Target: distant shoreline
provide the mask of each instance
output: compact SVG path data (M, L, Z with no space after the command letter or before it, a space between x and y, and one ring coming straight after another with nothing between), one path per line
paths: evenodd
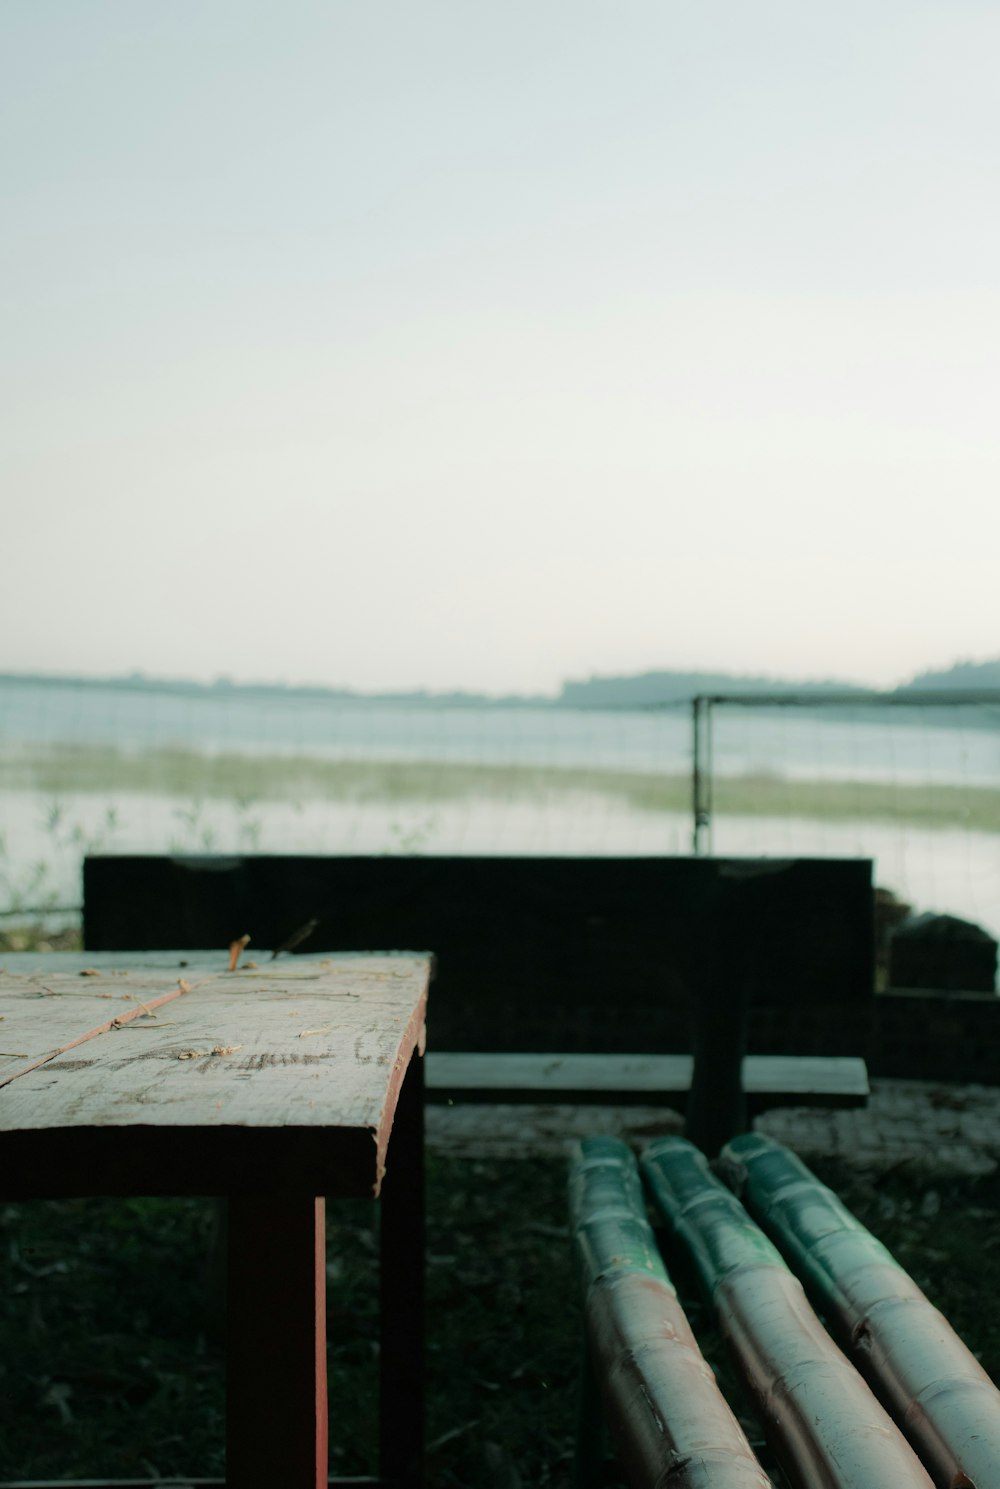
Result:
M152 677L142 673L101 677L66 674L0 673L0 687L29 687L161 694L218 700L307 701L360 705L383 704L434 709L445 708L497 709L502 708L639 711L690 706L695 697L722 697L749 701L756 697L776 702L802 700L798 705L807 709L813 699L826 711L835 706L870 705L879 701L906 703L911 694L933 692L950 698L964 692L1000 706L1000 659L990 663L958 663L942 672L920 674L893 689L883 690L830 679L793 682L764 676L695 671L655 671L566 681L557 695L511 693L495 695L469 690L436 691L420 689L368 692L348 687L270 682L236 682L224 677L210 682Z
M123 676L91 677L75 675L0 673L0 686L32 686L165 694L202 697L218 700L233 697L295 701L315 700L351 704L391 703L433 707L495 707L500 706L553 707L559 704L559 698L546 695L511 694L497 696L464 691L436 692L421 690L375 693L331 686L272 683L244 683L221 679L204 683L193 679L166 679L137 674Z

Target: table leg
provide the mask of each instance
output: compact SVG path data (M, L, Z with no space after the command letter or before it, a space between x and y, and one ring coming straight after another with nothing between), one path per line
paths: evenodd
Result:
M256 1198L236 1197L229 1200L228 1253L226 1489L326 1489L328 1479L325 1263L325 1199L293 1196Z
M423 1058L413 1055L396 1109L380 1200L380 1289L381 1335L380 1364L380 1471L383 1478L405 1486L417 1486L422 1478L424 1399L424 1269L425 1265L424 1210Z

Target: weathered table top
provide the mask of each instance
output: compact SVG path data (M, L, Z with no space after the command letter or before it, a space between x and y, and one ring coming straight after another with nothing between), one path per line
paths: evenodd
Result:
M195 953L10 955L0 961L0 1187L6 1195L311 1193L354 1196L378 1191L399 1091L412 1055L422 1051L430 958L414 954L337 955L318 959L292 958L228 972L226 957Z

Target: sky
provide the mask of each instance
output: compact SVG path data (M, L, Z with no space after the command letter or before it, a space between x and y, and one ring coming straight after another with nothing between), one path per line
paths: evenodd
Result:
M358 687L553 692L565 678L666 668L727 670L893 684L926 667L1000 655L1000 88L1000 8L991 0L844 0L834 7L789 0L210 0L4 0L0 8L0 355L5 561L0 593L0 670L317 682Z

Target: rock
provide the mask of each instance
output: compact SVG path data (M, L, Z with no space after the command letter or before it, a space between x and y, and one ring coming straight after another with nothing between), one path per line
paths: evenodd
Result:
M951 915L927 912L908 917L892 930L889 949L889 984L896 988L920 988L947 991L995 992L997 965L997 940L981 927Z

